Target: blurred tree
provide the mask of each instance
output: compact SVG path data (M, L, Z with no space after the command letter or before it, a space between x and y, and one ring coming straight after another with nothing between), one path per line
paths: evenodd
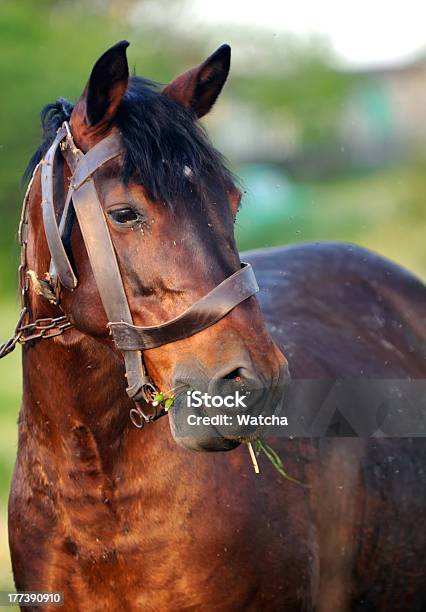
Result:
M92 3L75 0L5 0L0 3L0 75L3 88L0 100L0 211L2 222L0 226L0 275L2 292L6 289L10 290L16 286L15 266L18 256L16 232L23 192L20 180L26 164L38 143L40 130L38 116L43 106L61 96L74 101L82 91L94 62L103 51L118 40L126 38L138 43L131 46L128 53L130 65L140 74L166 82L186 66L196 46L179 42L178 38L153 35L154 24L145 14L143 19L132 11L149 2L132 1L96 0ZM181 0L171 0L170 7L175 1L178 6ZM165 1L160 1L166 11Z

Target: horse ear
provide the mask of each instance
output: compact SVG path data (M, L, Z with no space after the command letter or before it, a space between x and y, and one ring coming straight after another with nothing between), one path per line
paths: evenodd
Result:
M92 128L103 128L110 124L122 99L128 83L129 73L126 50L129 45L128 41L121 41L109 49L98 59L93 68L88 82L84 91L76 106L75 110L85 112L73 114L83 115L84 124Z
M193 109L199 118L208 113L214 104L223 87L229 73L231 54L231 49L229 45L225 44L220 47L209 57L201 64L191 69L180 75L163 89L163 93L186 107Z

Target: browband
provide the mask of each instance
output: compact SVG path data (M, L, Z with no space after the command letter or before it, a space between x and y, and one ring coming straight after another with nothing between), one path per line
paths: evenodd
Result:
M119 133L113 133L98 143L85 154L76 147L70 131L69 125L65 122L58 132L42 163L42 203L44 227L51 256L50 276L60 285L72 291L78 284L63 243L63 235L72 202L84 241L101 300L109 321L108 325L116 346L122 353L125 361L128 395L137 402L152 402L156 389L146 372L141 351L173 342L193 335L217 322L239 304L257 292L258 287L251 265L243 263L241 268L178 316L162 324L146 327L134 326L115 252L104 211L98 195L92 175L103 165L124 152ZM56 154L59 146L72 174L69 190L65 199L64 207L59 224L54 204L54 167ZM159 415L147 416L139 407L131 410L140 416L140 425L132 420L137 427L142 427L144 421L152 421Z

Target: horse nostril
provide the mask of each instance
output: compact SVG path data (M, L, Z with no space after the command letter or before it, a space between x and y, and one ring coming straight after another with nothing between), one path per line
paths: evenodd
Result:
M235 368L230 372L222 377L222 379L227 380L234 380L238 382L242 377L241 370L241 368Z

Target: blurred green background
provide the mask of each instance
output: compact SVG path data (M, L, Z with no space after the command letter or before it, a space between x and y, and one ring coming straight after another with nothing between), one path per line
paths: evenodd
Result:
M233 169L242 179L245 196L236 224L240 249L331 239L352 241L378 251L423 276L426 270L426 59L421 56L410 62L379 69L348 69L336 62L325 38L297 36L261 28L225 24L217 25L191 18L191 0L94 0L90 3L68 0L0 1L0 216L0 340L12 332L17 315L16 266L19 259L16 232L23 192L19 179L39 140L39 112L44 104L62 96L74 101L81 92L95 59L111 44L126 37L131 43L127 57L137 73L165 83L186 68L198 63L225 41L233 47L232 75L219 102L205 122L214 143L227 156ZM0 589L11 587L7 544L6 515L7 496L16 448L16 428L21 384L19 349L0 364Z

